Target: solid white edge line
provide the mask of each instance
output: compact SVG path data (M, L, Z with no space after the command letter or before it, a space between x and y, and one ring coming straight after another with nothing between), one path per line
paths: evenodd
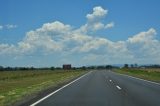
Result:
M130 75L122 74L114 72L114 73L118 74L132 78L140 80L154 84L159 85L160 85L160 83L155 82L143 79L131 76Z
M122 88L117 85L116 87L120 90L122 90L120 89Z
M91 73L93 71L91 71L87 73L78 78L71 82L65 85L51 93L37 101L30 105L30 106L34 106L38 104L49 97L61 90L75 82L79 80L85 76Z

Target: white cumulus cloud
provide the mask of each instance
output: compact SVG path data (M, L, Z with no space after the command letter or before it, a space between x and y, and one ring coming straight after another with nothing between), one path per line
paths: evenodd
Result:
M129 47L127 47L130 52L131 50L131 52L134 56L136 58L155 58L160 59L159 57L160 55L160 48L159 50L160 45L160 41L156 39L156 35L157 33L155 29L154 28L150 28L148 31L144 32L140 32L140 33L135 35L132 37L128 38L127 42L126 40L126 45Z
M109 23L105 25L105 29L111 28L114 27L114 22L110 22L112 23Z
M156 34L157 34L155 29L151 28L146 32L140 32L139 34L135 35L127 40L129 43L139 43L144 42L142 43L147 42L147 43L152 40L153 40Z
M89 14L86 15L86 16L89 22L90 21L96 21L104 17L105 17L105 16L108 12L109 11L104 9L100 6L97 6L93 8L93 13Z
M99 6L93 8L93 13L89 14L87 14L87 23L83 25L79 28L75 29L70 25L69 24L65 24L59 21L52 22L43 24L41 27L34 30L32 30L26 33L25 37L21 41L16 44L0 44L0 55L12 55L17 56L22 55L33 54L37 52L40 53L45 54L45 55L50 53L51 54L58 53L61 57L61 55L64 56L64 54L69 55L85 55L78 61L82 61L82 62L86 60L91 62L95 60L99 61L99 63L107 63L111 60L114 63L137 62L142 63L148 61L152 59L152 62L160 62L160 41L156 39L157 32L154 28L150 28L149 30L141 32L123 41L112 41L106 38L104 38L96 36L91 36L88 32L92 31L96 31L102 29L106 29L114 27L114 22L108 23L109 24L102 23L102 19L107 15L108 11Z
M111 28L114 27L114 22L108 23L109 24L102 23L102 21L106 16L108 12L108 10L101 7L101 6L97 6L93 8L93 12L91 14L87 14L86 17L87 18L87 22L86 24L81 26L78 30L79 32L83 33L94 32L98 30Z

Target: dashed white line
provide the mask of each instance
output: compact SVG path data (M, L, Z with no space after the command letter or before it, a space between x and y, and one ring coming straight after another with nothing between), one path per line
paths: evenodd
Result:
M120 89L122 88L117 85L116 87L120 90L122 90Z
M61 90L75 82L79 80L85 76L91 73L91 71L87 73L80 77L69 83L60 88L53 92L44 97L36 102L30 105L30 106L34 106L38 104L49 97Z
M111 82L112 82L112 80L108 80Z

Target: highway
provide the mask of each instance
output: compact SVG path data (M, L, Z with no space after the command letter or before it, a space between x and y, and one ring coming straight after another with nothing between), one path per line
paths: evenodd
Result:
M154 83L127 76L128 75L122 75L108 70L104 70L96 71L97 70L90 72L76 80L67 85L66 85L49 95L31 104L31 106L160 106L160 84L156 83Z

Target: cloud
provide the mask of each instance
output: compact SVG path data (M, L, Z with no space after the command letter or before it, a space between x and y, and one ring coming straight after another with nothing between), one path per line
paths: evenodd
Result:
M17 25L8 24L6 25L0 25L0 30L5 29L12 29L17 28Z
M160 46L160 41L156 39L157 32L156 31L154 28L150 28L148 31L144 32L140 32L140 33L135 35L132 37L128 38L128 40L126 42L127 47L129 51L131 51L135 58L148 58L152 59L150 58L160 59L159 56L160 56L160 52L159 48Z
M114 27L114 22L110 22L112 23L109 23L105 25L105 29L111 28Z
M86 42L85 42L81 45L78 46L74 48L74 51L83 52L88 52L92 51L97 50L101 47L103 46L107 46L107 44L111 41L109 41L106 39L102 38L98 38L92 37L91 39Z
M0 45L0 54L3 54L21 55L31 54L37 51L42 52L45 54L48 53L52 52L61 51L63 47L61 39L62 40L63 40L65 36L64 35L68 33L71 28L69 25L64 25L63 23L56 21L52 23L47 23L42 26L42 27L32 31L27 32L26 35L23 40L17 43L17 45L1 44Z
M107 24L103 23L102 24L102 19L107 15L108 11L99 6L93 8L93 13L89 14L86 15L87 19L87 22L79 28L75 29L75 28L68 24L65 24L59 21L52 22L43 24L41 27L34 30L32 30L26 33L25 37L21 41L16 44L0 44L0 56L3 55L11 55L16 57L19 56L31 55L36 53L44 55L52 54L53 55L58 54L61 58L65 57L74 57L75 55L75 58L80 57L78 61L80 61L83 63L87 62L90 63L94 63L93 61L100 63L98 64L109 63L126 63L126 62L130 63L137 62L141 63L148 62L151 60L156 63L160 62L160 41L156 39L157 32L154 28L150 28L149 30L141 32L123 41L112 41L106 38L104 38L96 36L92 36L89 32L94 32L98 30L104 29L108 29L114 27L114 22L111 22Z
M7 54L11 55L9 54L15 54L17 51L15 46L14 45L4 44L0 44L0 55L6 54L9 55Z
M150 28L147 32L140 32L139 34L135 35L127 40L128 42L133 44L136 43L145 43L146 42L147 43L152 40L153 40L156 34L157 34L155 29L154 28Z
M61 51L63 49L63 45L62 43L64 42L62 42L65 36L65 34L69 33L71 28L69 25L65 25L62 23L58 21L52 23L48 23L44 24L41 28L35 29L37 30L27 32L26 36L25 37L22 41L18 43L18 48L22 50L21 51L27 52L32 51L32 52L37 50L39 49L43 51L45 52L43 53L52 52Z
M58 21L55 21L55 22L43 24L43 26L35 31L39 32L38 31L42 33L50 32L55 33L51 35L60 34L64 34L69 31L71 30L71 26L69 25L65 25L62 23Z
M1 26L0 24L0 30L4 29L3 28L2 24Z
M93 8L93 12L91 14L87 14L86 16L87 20L87 23L83 25L78 29L76 30L81 33L85 33L96 32L98 30L106 29L114 27L114 22L108 23L109 24L102 23L102 21L106 16L108 12L108 11L107 9L103 9L101 6L97 6Z
M8 24L4 26L8 29L18 28L17 27L17 25L9 24Z
M87 21L92 21L90 22L94 21L94 22L106 16L104 15L107 15L108 11L108 10L103 9L101 6L98 6L93 8L93 13L85 15L87 16L85 17L89 20Z

